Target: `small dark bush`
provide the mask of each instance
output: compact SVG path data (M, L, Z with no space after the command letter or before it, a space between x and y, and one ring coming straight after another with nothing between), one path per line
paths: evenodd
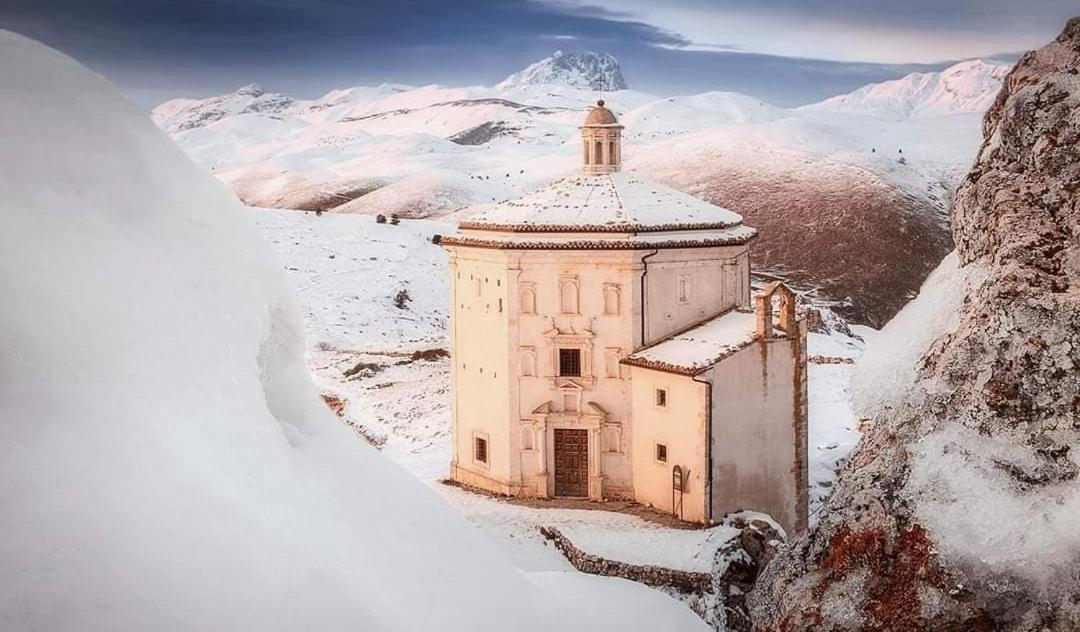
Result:
M377 214L375 220L377 224L385 224L387 220L386 216L382 214Z
M395 306L400 309L407 309L407 303L411 301L411 297L408 291L402 288L395 296L394 301Z
M449 353L446 349L438 348L432 348L434 349L419 350L414 352L411 356L411 361L434 361L441 358L449 357Z

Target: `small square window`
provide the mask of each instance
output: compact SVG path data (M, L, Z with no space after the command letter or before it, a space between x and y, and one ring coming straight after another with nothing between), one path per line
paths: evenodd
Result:
M478 437L474 439L474 459L478 462L487 464L488 460L488 449L487 440L483 438Z
M657 443L655 447L656 449L656 460L660 462L667 462L667 446L664 444Z
M559 376L566 376L581 377L581 349L559 349Z
M667 407L667 393L666 389L655 389L655 403L657 407Z

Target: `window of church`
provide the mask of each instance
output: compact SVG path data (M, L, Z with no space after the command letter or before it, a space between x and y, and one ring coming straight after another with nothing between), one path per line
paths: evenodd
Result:
M474 439L474 460L480 463L487 464L488 462L488 443L486 438L476 437Z
M662 408L667 406L668 398L668 394L666 389L659 389L659 388L655 390L655 402L656 406Z
M604 311L604 315L618 315L620 311L620 287L616 284L605 284L603 289Z
M532 428L525 427L527 428L522 428L521 442L522 450L534 450L534 433Z
M581 377L581 349L559 349L559 375L564 376Z
M655 457L656 461L661 462L667 462L668 457L667 452L667 447L665 444L657 443L655 446Z
M677 281L678 302L681 304L685 304L689 302L690 298L690 276L680 275Z

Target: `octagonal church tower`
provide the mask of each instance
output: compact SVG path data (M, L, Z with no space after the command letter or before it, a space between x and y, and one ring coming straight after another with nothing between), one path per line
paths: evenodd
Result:
M442 243L448 250L451 281L452 433L451 478L462 484L505 495L636 500L694 522L711 523L730 510L751 509L769 512L788 528L800 529L806 519L805 322L796 316L794 297L780 285L752 311L748 245L756 234L738 214L621 170L621 124L601 100L588 114L582 129L582 171L514 200L478 207Z

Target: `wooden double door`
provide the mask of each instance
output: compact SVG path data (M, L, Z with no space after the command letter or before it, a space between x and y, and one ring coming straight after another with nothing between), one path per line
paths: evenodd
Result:
M555 497L588 497L588 431L583 429L554 429L554 481Z

